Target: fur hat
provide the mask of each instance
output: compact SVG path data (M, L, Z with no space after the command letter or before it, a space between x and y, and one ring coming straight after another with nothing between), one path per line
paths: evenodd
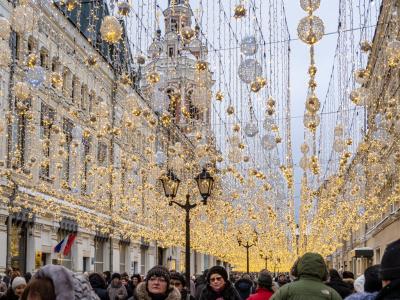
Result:
M181 282L184 288L186 285L186 281L184 275L180 274L182 273L176 272L171 272L170 276L171 278L172 279L177 280Z
M120 279L121 281L121 274L117 273L113 273L111 277L111 281L112 280L116 278Z
M12 290L15 291L18 286L22 285L26 285L26 281L24 277L15 277L12 282Z
M225 268L221 266L212 266L214 267L210 268L207 274L207 282L210 283L210 279L211 275L216 274L218 274L222 276L225 282L226 281L228 280L228 274Z
M380 275L383 280L389 280L400 279L400 239L388 245L385 251L381 261Z
M146 276L146 282L153 276L159 277L163 277L167 282L167 283L169 287L171 276L170 278L170 273L167 268L166 268L163 266L156 266L149 270Z

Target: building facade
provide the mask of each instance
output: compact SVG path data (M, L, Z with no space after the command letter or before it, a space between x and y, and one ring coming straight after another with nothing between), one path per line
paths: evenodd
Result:
M90 19L83 3L80 17L55 3L49 5L47 1L35 1L29 5L38 16L33 27L25 32L11 33L10 42L12 61L7 67L0 67L0 117L2 121L0 133L0 195L0 272L4 271L8 264L25 272L34 272L44 264L61 264L76 272L109 271L145 274L149 268L160 263L174 269L181 270L182 249L178 247L159 248L157 242L142 238L133 238L97 228L93 222L81 219L92 214L99 220L112 225L117 216L106 212L119 209L117 200L113 196L133 197L132 191L140 181L140 172L129 164L134 156L138 165L144 158L145 145L154 148L156 143L148 145L148 137L156 129L141 121L140 130L121 130L133 126L127 116L137 106L148 107L148 102L139 91L133 75L135 67L130 56L117 45L112 48L103 46L98 31L102 18L108 14L107 4L101 3L97 9L98 15L92 23L84 24L85 18ZM192 274L200 273L205 269L220 262L213 256L192 252ZM70 235L77 235L71 250L67 255L54 252L54 246ZM14 8L12 2L1 0L0 14L10 20ZM45 73L46 80L37 84L33 79L42 80L41 74L30 74L26 66L34 58L35 71ZM15 95L24 88L27 81L34 84L23 101ZM147 118L159 117L150 109ZM44 211L53 209L57 212L47 215Z

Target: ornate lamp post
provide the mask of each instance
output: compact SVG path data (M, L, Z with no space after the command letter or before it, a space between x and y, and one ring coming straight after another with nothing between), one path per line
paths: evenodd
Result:
M198 205L195 203L190 203L190 196L188 193L186 196L186 200L185 204L182 204L173 200L176 197L180 182L176 175L170 170L169 170L167 174L160 179L162 183L165 195L167 198L171 198L169 205L175 204L186 211L186 217L185 221L186 225L186 230L185 237L186 235L185 265L186 281L189 285L190 281L190 211ZM203 199L202 202L205 206L207 204L207 200L211 193L214 184L214 180L210 173L204 169L195 179L197 183L199 191ZM187 291L190 293L190 290Z
M254 232L253 241L251 242L248 241L244 244L241 237L241 233L239 232L237 239L239 246L243 246L246 250L247 264L247 272L249 275L249 249L257 244L257 239L258 237L257 232Z

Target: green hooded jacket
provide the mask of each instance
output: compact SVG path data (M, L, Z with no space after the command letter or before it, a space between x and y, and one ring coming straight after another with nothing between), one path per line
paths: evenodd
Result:
M300 258L300 259L295 270L296 275L299 279L296 281L285 285L278 290L270 300L342 300L341 296L334 290L323 283L323 280L326 280L328 273L323 257L316 253L307 253Z

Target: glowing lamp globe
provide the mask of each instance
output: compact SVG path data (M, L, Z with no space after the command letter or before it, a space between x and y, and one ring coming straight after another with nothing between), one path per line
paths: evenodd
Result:
M318 17L313 15L310 15L300 20L297 30L299 38L305 43L311 45L312 45L318 42L323 37L325 28L324 27L323 21Z
M313 12L319 8L320 6L320 0L300 0L300 5L303 10L307 12Z
M195 179L197 183L200 194L201 195L203 199L203 203L206 204L207 200L211 194L213 188L214 182L214 180L210 173L205 169L203 169L203 170Z
M67 10L68 11L70 12L76 8L78 3L77 4L77 0L65 0L64 3L65 6Z
M110 44L114 44L119 42L119 41L122 37L123 30L121 25L119 21L113 16L105 16L101 25L100 30L101 36L103 40Z
M181 35L183 39L186 43L189 43L194 37L196 33L194 29L193 29L189 26L184 26L181 31Z
M240 65L239 64L238 74L239 78L245 83L249 84L256 81L257 77L260 77L262 73L262 68L260 64L254 59L247 59L243 61L242 61Z
M276 143L275 138L272 134L267 134L263 136L261 140L262 146L264 149L269 151L272 150L276 147Z
M168 170L167 174L163 175L160 179L161 182L163 187L165 196L168 198L172 198L172 199L176 197L177 193L180 183L180 181L176 175L170 170Z
M241 53L246 56L250 56L255 55L258 49L258 46L256 38L253 36L247 36L243 38L240 46L241 52Z

